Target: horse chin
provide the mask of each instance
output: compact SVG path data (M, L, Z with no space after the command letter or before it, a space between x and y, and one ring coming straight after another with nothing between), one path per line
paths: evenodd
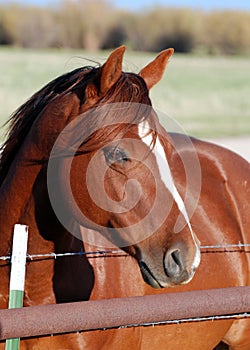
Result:
M154 275L145 262L141 261L140 260L139 265L143 279L147 284L156 289L168 288L172 288L177 286L182 285L189 283L192 279L194 275L194 271L192 274L185 274L185 278L183 275L181 279L174 279L174 278L163 281L159 281Z
M147 265L142 261L140 261L139 264L142 275L143 278L146 283L152 287L156 289L159 289L164 288L158 281L154 276L150 270L149 269Z

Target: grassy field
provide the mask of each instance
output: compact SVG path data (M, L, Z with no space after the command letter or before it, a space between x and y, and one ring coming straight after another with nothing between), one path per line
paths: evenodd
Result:
M175 119L187 133L195 136L204 137L234 136L250 134L250 58L201 57L174 55L161 82L153 88L151 95L154 107ZM53 50L35 51L11 48L0 48L0 125L4 123L13 111L29 98L32 94L45 84L60 74L78 67L93 64L86 59L92 59L98 62L102 63L107 56L108 52L91 53L80 51L67 51ZM124 70L137 72L155 55L149 54L127 52L125 57ZM161 122L165 123L164 116Z

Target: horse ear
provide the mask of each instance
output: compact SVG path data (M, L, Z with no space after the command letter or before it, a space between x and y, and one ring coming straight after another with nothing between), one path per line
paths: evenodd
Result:
M103 96L116 82L117 82L120 77L122 73L122 62L124 53L126 48L125 46L121 46L113 51L110 55L105 63L102 68L101 74L100 87L100 91Z
M139 74L145 81L148 89L149 90L156 84L157 84L162 77L169 59L172 55L174 53L174 49L172 47L161 52L158 55L154 60L141 70Z

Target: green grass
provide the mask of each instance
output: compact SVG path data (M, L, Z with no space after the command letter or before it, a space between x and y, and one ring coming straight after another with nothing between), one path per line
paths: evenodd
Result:
M184 56L175 54L168 65L167 70L161 82L151 90L152 104L159 110L175 119L189 134L202 137L219 136L229 136L250 134L250 60L246 58L230 57L206 57ZM107 52L90 53L82 51L48 50L38 51L10 48L0 48L0 124L4 123L13 111L28 99L31 95L48 82L60 74L81 66L93 64L84 58L92 59L102 63L107 56ZM124 70L137 72L151 59L156 56L152 54L136 53L127 52L125 57ZM162 118L163 125L166 122Z
M160 109L167 112L182 124L182 126L190 133L197 136L230 136L246 134L250 134L250 60L239 58L222 58L216 57L200 58L188 56L178 56L173 58L163 79L162 83L155 87L153 94L153 99Z

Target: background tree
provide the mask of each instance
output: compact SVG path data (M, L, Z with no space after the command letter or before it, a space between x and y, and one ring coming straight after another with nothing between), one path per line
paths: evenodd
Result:
M250 54L250 12L234 11L217 11L207 12L185 8L156 7L139 13L119 10L106 0L62 0L52 7L41 7L10 4L0 5L0 45L13 45L34 48L52 47L73 48L79 48L88 50L109 49L124 44L135 50L146 51L158 51L170 46L174 47L177 52L202 52L212 54Z

